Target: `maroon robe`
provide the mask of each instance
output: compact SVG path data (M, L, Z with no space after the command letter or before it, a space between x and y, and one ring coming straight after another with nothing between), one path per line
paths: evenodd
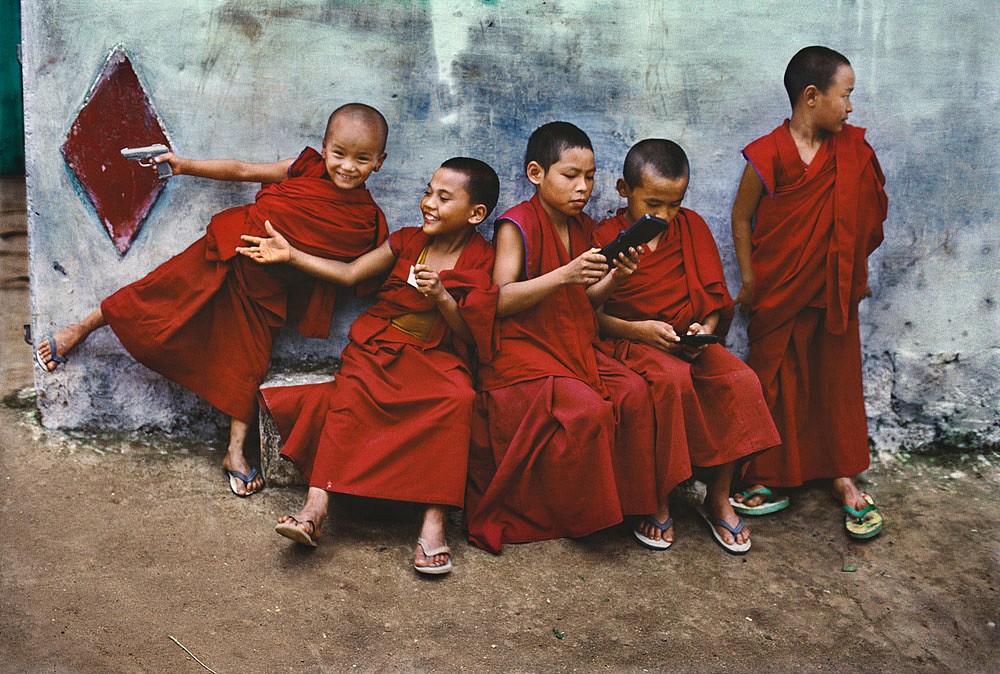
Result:
M867 286L867 256L882 242L887 206L882 170L861 128L849 125L825 141L808 167L802 162L787 122L744 148L744 156L762 179L766 191L757 208L751 259L755 282L748 333L750 341L749 365L757 372L783 444L753 458L744 479L771 486L796 486L813 479L851 476L869 467L869 454L861 372L861 355L857 308Z
M678 483L691 476L691 465L702 467L723 465L780 442L755 373L720 344L709 345L691 362L641 342L621 339L602 341L600 348L640 374L650 386L656 422L655 455L658 493L662 502ZM696 212L681 208L652 251L644 246L638 270L621 281L604 306L604 313L627 321L656 320L671 324L677 334L685 334L691 322L703 322L713 311L721 314L715 334L725 335L733 315L733 304L724 279L722 264L712 234L703 219ZM630 225L622 212L600 223L593 235L594 246L605 246Z
M492 282L493 248L476 232L463 249L454 269L439 271L440 280L457 301L460 314L474 335L475 345L466 344L454 334L433 303L406 282L409 271L430 239L418 226L393 232L388 240L397 260L375 303L353 323L336 380L324 384L267 388L261 393L283 439L282 456L292 461L313 487L353 495L461 507L464 500L471 418L474 398L473 367L477 355L487 361L494 352L493 329L497 291ZM392 322L400 316L430 311L437 315L425 339L399 329Z
M499 552L504 542L526 542L585 535L620 522L625 514L648 514L656 509L652 454L652 413L644 381L626 368L595 350L596 318L582 284L559 289L534 306L499 321L500 347L493 361L481 367L481 393L477 401L470 460L465 517L472 543L492 552ZM536 197L507 211L497 221L512 221L522 232L526 252L525 273L528 280L552 271L588 249L594 222L585 215L569 220L570 251L566 250Z
M366 189L339 190L327 176L324 161L318 152L307 147L290 167L287 180L262 187L253 204L228 209L214 216L204 236L139 280L115 292L100 305L105 319L128 352L144 365L192 391L229 416L248 422L256 415L256 392L268 369L274 335L288 318L298 319L297 327L304 336L328 337L336 289L285 266L265 267L236 254L241 234L266 236L263 223L267 220L297 248L327 258L350 260L380 245L388 235L384 217Z

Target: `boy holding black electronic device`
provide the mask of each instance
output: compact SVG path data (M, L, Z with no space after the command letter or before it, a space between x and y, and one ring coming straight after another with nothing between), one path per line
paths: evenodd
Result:
M596 321L588 291L606 294L617 280L635 269L635 258L622 255L610 273L607 260L589 245L594 222L582 212L592 192L595 163L590 139L578 128L566 122L552 122L537 129L528 141L524 172L535 187L535 196L502 214L497 221L494 240L496 255L493 278L499 289L498 306L500 345L493 361L480 367L480 388L469 463L466 521L472 543L498 553L503 543L583 536L621 521L624 514L646 514L656 509L652 441L652 415L647 387L640 377L595 349Z
M680 207L689 183L689 163L681 147L669 140L646 139L629 150L617 188L628 204L616 216L599 223L591 241L598 246L607 245L633 222L649 214L668 223L666 229L643 245L641 262L634 274L622 279L597 313L602 336L601 349L641 375L650 387L656 419L656 469L658 504L656 512L644 518L633 533L647 548L668 549L675 538L668 497L673 488L691 475L691 465L710 469L704 508L698 509L719 545L732 554L744 554L750 547L750 533L728 502L731 483L738 460L780 442L755 373L717 341L727 330L734 311L715 241L705 222L696 212Z

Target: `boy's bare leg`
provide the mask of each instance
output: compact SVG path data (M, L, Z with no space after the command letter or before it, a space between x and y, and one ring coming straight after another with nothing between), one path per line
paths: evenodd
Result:
M635 528L646 537L652 540L661 540L672 543L674 540L674 529L673 525L663 530L653 525L647 518L643 517ZM668 500L664 499L663 503L659 507L652 517L659 522L664 523L670 518L670 509Z
M863 509L869 505L862 496L862 492L857 486L852 477L847 477L835 478L832 485L834 497L843 504L859 511Z
M326 518L329 504L329 492L317 487L310 487L304 504L296 513L279 518L277 523L291 523L314 539L319 539L320 530Z
M704 503L707 511L712 519L720 519L735 527L739 524L740 519L729 502L729 497L733 478L737 465L735 461L711 468L707 491ZM741 544L750 539L750 529L747 525L735 536L729 531L722 527L716 526L716 529L726 543L730 545L734 543Z
M99 307L81 321L68 326L57 332L53 336L56 346L57 353L53 353L48 339L37 346L37 354L49 372L54 371L60 364L53 359L54 355L65 356L73 350L95 330L107 324Z
M425 511L423 521L418 538L423 539L429 549L435 549L446 545L446 534L445 527L447 518L445 506L431 505ZM414 557L414 565L418 567L434 567L441 566L447 563L449 559L449 553L444 553L430 556L426 556L422 548L418 543Z
M249 474L251 467L245 458L244 449L249 429L249 423L231 417L230 424L229 442L226 455L221 466L227 471L235 471L245 475ZM251 495L263 487L264 483L263 477L258 473L248 484L237 477L237 494L241 496Z

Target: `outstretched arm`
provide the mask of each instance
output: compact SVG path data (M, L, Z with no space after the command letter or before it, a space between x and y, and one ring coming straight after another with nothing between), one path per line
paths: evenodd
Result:
M607 272L606 259L595 250L591 249L565 265L533 279L523 279L525 254L524 243L519 228L511 221L502 221L498 226L494 242L496 253L493 276L494 282L499 288L497 315L503 317L511 315L532 307L563 286L576 284L589 286L600 280Z
M387 240L379 247L362 255L349 263L320 257L295 249L268 221L264 221L267 238L242 234L241 238L250 245L235 249L238 253L247 257L260 264L284 263L301 270L314 277L340 285L351 286L383 274L390 270L395 262L395 256Z
M732 229L734 248L741 275L741 288L734 301L735 304L749 307L753 295L755 279L751 264L752 248L751 240L752 220L764 190L764 185L753 166L747 162L732 208Z
M286 159L268 163L260 163L231 159L218 159L200 160L183 158L171 152L153 158L156 163L168 162L175 175L189 175L217 180L268 183L279 183L288 177L288 170L295 159Z

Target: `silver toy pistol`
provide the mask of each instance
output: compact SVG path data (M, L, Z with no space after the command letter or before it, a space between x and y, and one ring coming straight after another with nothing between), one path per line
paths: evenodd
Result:
M163 162L157 163L152 160L153 158L169 152L169 148L162 144L155 144L150 146L135 148L124 148L120 151L122 156L129 160L138 161L140 166L149 167L155 166L157 170L158 178L162 180L171 177L173 174L169 162Z

